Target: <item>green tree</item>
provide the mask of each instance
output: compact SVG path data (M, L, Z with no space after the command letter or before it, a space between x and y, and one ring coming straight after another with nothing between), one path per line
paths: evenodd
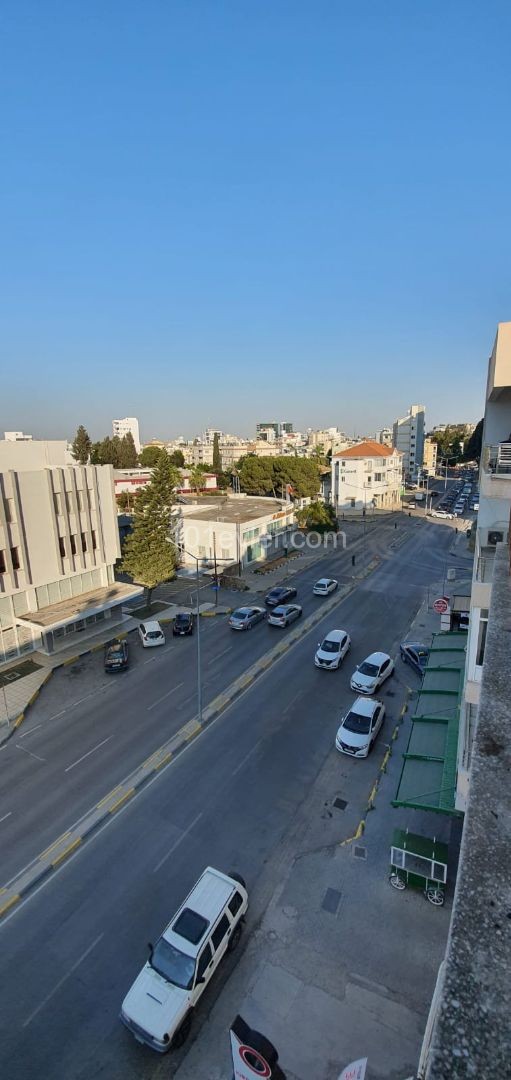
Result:
M297 523L309 529L320 532L328 530L338 530L338 524L334 509L331 505L323 503L319 501L313 501L307 506L297 511L296 514Z
M154 467L151 482L140 492L135 501L133 528L126 540L122 562L122 570L131 576L135 582L144 586L147 591L147 604L150 604L152 590L159 584L175 577L177 558L175 545L170 542L170 522L176 487L179 481L179 475L166 454L160 455Z
M217 432L215 432L213 440L212 469L213 472L217 475L222 472L222 461L219 443L219 436Z
M156 446L146 446L141 451L139 455L139 463L142 467L151 468L155 465L159 457L162 453L165 454L166 452L163 448Z
M170 461L178 468L185 468L185 460L184 455L182 451L178 449L169 454Z
M77 430L75 438L72 445L72 455L75 461L82 465L86 465L89 460L92 444L89 434L84 426L80 425Z
M120 442L119 451L119 468L129 469L137 467L138 457L133 437L130 431L123 436Z
M133 492L121 491L116 497L117 507L123 512L130 512L133 510L135 502L138 496L139 492Z
M466 424L459 425L447 425L443 432L433 432L430 437L433 441L437 443L437 455L439 459L449 459L450 463L455 464L462 457L461 444L466 436Z
M274 495L272 459L265 457L246 456L241 458L238 464L238 470L240 489L243 492L250 495Z
M482 418L478 423L464 446L463 459L466 461L480 461L482 449L482 436L483 432L484 418Z
M204 487L204 475L208 468L202 464L198 464L191 467L190 471L189 480L190 488L198 494Z

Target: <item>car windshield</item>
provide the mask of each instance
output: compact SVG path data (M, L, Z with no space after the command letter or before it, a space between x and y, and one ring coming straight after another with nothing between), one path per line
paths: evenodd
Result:
M113 657L120 655L122 655L123 651L123 647L121 643L117 643L117 644L110 646L108 649L107 655Z
M360 665L359 672L364 675L373 677L378 675L379 670L378 666L368 662L369 661L365 661Z
M162 937L156 944L149 962L152 968L170 983L184 989L190 989L193 983L195 964L194 959L178 950Z
M370 730L370 717L361 715L351 710L346 717L344 722L343 727L352 732L359 734L367 734Z
M321 651L328 653L334 653L339 651L340 643L332 640L325 639L321 646Z
M282 616L286 615L287 611L289 610L287 606L279 606L274 609L274 616Z
M190 617L188 614L178 614L176 617L176 623L181 624L188 624Z

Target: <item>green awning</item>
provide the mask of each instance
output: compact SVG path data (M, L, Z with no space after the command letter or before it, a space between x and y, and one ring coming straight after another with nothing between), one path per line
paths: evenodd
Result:
M427 666L418 698L406 752L403 755L403 765L393 806L432 810L450 815L459 815L455 808L459 715L464 675L467 634L462 632L437 633L433 639Z

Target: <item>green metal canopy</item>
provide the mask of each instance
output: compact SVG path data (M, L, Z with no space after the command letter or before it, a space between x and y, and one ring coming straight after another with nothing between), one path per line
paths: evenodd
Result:
M403 756L403 765L393 806L432 810L450 815L463 816L455 808L459 715L464 675L467 634L462 632L447 632L434 635L427 666L418 698L407 748Z

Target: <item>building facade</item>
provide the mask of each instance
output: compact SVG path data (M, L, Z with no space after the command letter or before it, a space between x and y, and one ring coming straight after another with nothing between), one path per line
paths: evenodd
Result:
M468 791L471 749L480 694L496 545L501 542L509 543L511 503L511 322L499 324L488 368L479 483L479 508L477 518L475 541L475 553L468 633L464 699L461 711L458 771L458 804L461 809L465 808Z
M140 587L115 582L114 566L120 552L111 466L74 466L61 468L9 469L0 472L0 663L37 649L51 653L78 631L89 631L94 625L121 615L122 604L141 593Z
M293 433L293 424L290 422L279 421L281 422L271 421L258 423L256 426L256 438L264 438L272 442L270 433L273 431L273 435L275 439L281 437L285 434L289 434Z
M398 419L394 422L392 443L395 449L402 454L404 475L410 479L416 479L419 471L422 467L423 462L425 424L425 406L417 404L412 404L406 416Z
M112 425L113 437L117 436L121 439L129 433L132 435L137 453L140 453L141 447L138 418L132 417L127 417L122 419L112 420Z
M237 563L241 568L265 559L285 538L295 519L293 504L278 499L253 497L242 495L222 499L208 505L187 504L176 507L174 522L174 535L181 550L184 565L195 566L195 557L208 564L217 559L221 570Z
M114 490L116 496L122 493L136 494L152 480L152 470L148 468L140 468L138 469L114 469ZM178 469L182 481L175 489L177 494L189 494L192 490L190 482L190 469ZM217 490L217 479L216 474L204 472L201 491Z
M386 427L376 432L374 437L376 441L386 446L392 446L393 442L393 431L390 427Z
M394 510L400 508L402 479L402 462L400 453L396 449L386 447L371 439L332 455L331 474L331 500L337 511L369 511L373 509L383 509Z
M427 472L429 476L434 476L436 474L437 460L437 444L432 438L425 438L424 441L423 464L422 463L423 470Z

